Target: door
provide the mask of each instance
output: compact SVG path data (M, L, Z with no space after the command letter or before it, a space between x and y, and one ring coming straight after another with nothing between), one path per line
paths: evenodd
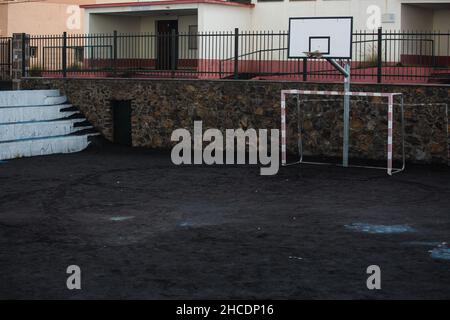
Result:
M132 146L131 123L131 100L112 100L113 124L113 139L115 143L128 146Z
M178 41L177 37L178 29L178 20L161 20L156 22L157 24L157 55L156 68L160 70L167 70L176 69L178 57ZM175 34L175 38L173 38L173 31Z

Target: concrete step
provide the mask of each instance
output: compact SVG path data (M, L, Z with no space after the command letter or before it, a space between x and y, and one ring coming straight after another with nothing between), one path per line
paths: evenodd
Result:
M4 107L0 108L0 123L15 123L19 122L40 121L52 120L64 118L72 115L78 113L78 110L66 111L60 111L66 108L73 107L69 104L60 104L62 105L40 106L32 106L10 107Z
M69 135L50 137L26 139L13 141L0 142L0 160L4 160L25 157L64 153L69 153L82 151L88 146L90 142L88 138L95 134L87 134L79 135L73 134L75 135Z
M60 136L70 134L81 129L75 126L77 123L84 122L84 118L79 119L66 119L47 121L36 121L12 123L0 124L0 142L19 140L32 138Z
M58 153L68 153L81 151L89 145L91 137L98 135L96 131L78 110L70 104L66 103L66 96L61 96L58 90L26 90L22 91L6 91L0 92L0 160L51 154Z
M44 105L53 105L62 104L67 102L67 97L65 96L53 96L51 97L46 97L44 100Z
M21 106L42 105L46 105L59 104L64 102L68 99L64 96L60 96L59 90L19 90L15 91L0 91L0 108L5 107Z

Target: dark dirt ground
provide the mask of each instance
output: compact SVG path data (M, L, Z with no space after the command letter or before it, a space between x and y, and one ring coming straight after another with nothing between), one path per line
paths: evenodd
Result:
M445 298L450 299L450 260L433 259L428 251L434 248L429 242L450 241L450 171L448 167L409 166L404 173L389 178L384 171L315 166L281 168L277 176L260 176L258 166L211 166L172 166L169 154L146 150L109 146L94 148L75 154L27 158L0 163L0 299L17 299L146 298L153 299L262 299ZM406 224L414 228L416 232L398 234L372 234L349 230L344 226L353 223L392 224ZM66 267L73 263L82 268L82 290L69 291L66 287ZM381 267L382 290L371 291L366 288L366 267L373 264Z

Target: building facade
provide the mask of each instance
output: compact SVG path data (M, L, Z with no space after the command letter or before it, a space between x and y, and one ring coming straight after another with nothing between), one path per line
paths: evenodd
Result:
M413 30L428 31L435 30L446 31L450 30L450 0L273 0L156 0L150 1L92 0L0 0L0 36L9 36L14 33L43 34L58 34L64 31L71 33L92 33L117 31L122 32L164 32L166 28L162 22L158 28L158 21L172 21L169 28L176 28L178 32L187 32L195 30L201 32L230 31L237 27L244 31L272 31L287 30L289 17L300 16L354 16L354 30L368 30L380 27L393 30Z
M116 76L121 74L132 77L154 76L223 78L239 76L253 78L257 75L267 77L300 77L308 72L322 79L327 66L318 61L304 61L287 56L289 17L324 17L353 16L352 69L365 79L379 79L381 73L394 79L403 80L403 74L415 73L414 80L421 81L432 77L434 73L450 73L450 0L413 1L409 0L159 0L147 1L97 0L96 4L89 0L55 0L31 2L15 1L7 5L9 11L0 11L1 22L7 35L24 32L30 34L28 42L30 71L34 74L48 76L66 75L101 76ZM378 27L383 27L383 33L377 34ZM80 5L74 5L72 1L78 1ZM68 37L61 34L68 31ZM236 27L240 32L235 34Z
M244 1L200 0L157 0L141 2L114 2L108 1L81 6L85 11L86 16L84 30L89 33L104 32L115 30L126 32L159 32L157 21L168 20L174 21L179 32L188 32L189 25L197 25L200 32L223 31L230 31L237 27L246 31L272 31L287 30L289 17L322 16L354 16L354 30L372 30L380 27L393 30L409 30L428 31L437 30L446 31L450 30L450 0L415 1L399 0L259 0Z
M82 4L92 3L92 0L0 0L0 36L10 36L14 33L41 34L59 34L63 32L74 33L79 33L83 32L83 10L78 6Z

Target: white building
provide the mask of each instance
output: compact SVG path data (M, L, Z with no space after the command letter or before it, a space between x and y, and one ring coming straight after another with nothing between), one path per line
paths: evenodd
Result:
M289 17L322 16L354 16L354 30L376 29L381 25L384 29L399 30L411 30L426 31L437 30L446 31L450 30L450 0L247 0L226 1L222 0L162 0L135 2L125 2L107 0L103 2L90 5L82 5L86 15L84 31L88 33L102 33L116 30L120 32L167 32L167 29L175 29L179 32L187 32L196 30L200 32L229 31L237 28L244 31L274 31L287 30Z
M244 74L299 74L300 70L310 70L310 66L303 68L297 59L287 59L287 34L289 17L320 17L353 16L353 32L366 31L363 35L357 33L353 43L353 61L357 66L374 75L381 47L382 60L391 72L396 73L395 67L404 65L427 66L426 72L431 73L431 67L436 65L445 66L450 65L450 35L427 36L422 34L411 35L385 34L381 45L377 41L376 31L380 26L386 31L414 31L427 32L436 30L448 33L450 29L450 0L255 0L159 0L140 2L123 2L116 1L79 6L84 9L84 32L92 34L110 34L116 30L119 38L96 41L95 37L84 46L90 51L86 53L91 65L106 66L113 60L116 67L140 69L153 68L159 70L191 70L204 74L208 77L222 77L238 72ZM238 48L234 44L235 38L232 33L236 27L240 31ZM239 71L233 61L237 55L239 60ZM176 33L177 37L163 36ZM272 32L268 36L262 32ZM131 38L130 34L138 35Z

